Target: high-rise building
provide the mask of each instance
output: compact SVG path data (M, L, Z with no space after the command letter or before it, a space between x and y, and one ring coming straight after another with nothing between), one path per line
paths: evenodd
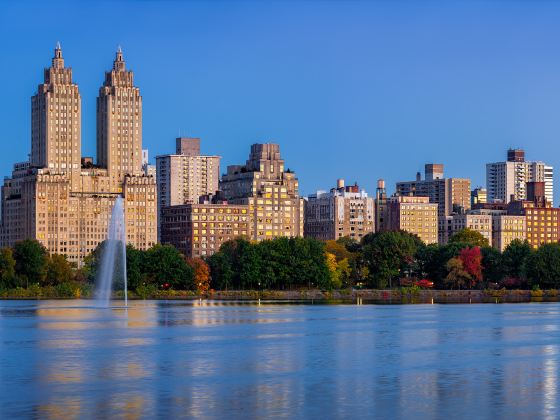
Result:
M107 90L107 78L101 94L104 98L114 95L109 108L98 108L97 122L108 130L98 137L98 149L110 150L107 156L114 156L116 160L102 159L103 164L94 165L91 158L84 158L82 166L80 136L81 100L77 85L71 80L71 70L64 67L61 48L58 44L51 68L45 70L45 80L32 100L32 150L30 163L15 164L11 177L5 179L2 189L2 214L1 237L2 246L13 246L17 241L30 238L39 240L50 252L67 255L69 260L80 265L84 257L94 250L99 243L106 239L109 219L114 202L119 195L123 195L128 242L138 248L145 249L155 244L157 239L155 179L141 174L141 132L130 134L126 125L131 113L135 114L132 121L141 121L141 108L131 107L130 99L124 99L127 93L139 96L138 88L129 86L125 89L111 89ZM132 80L132 72L125 72L122 53L119 49L109 80ZM139 146L136 160L136 146L130 147L131 137ZM116 130L115 137L108 138L114 126ZM103 165L115 165L115 172Z
M31 129L32 133L30 165L36 168L45 168L65 175L74 187L78 184L81 166L81 98L78 87L72 80L72 67L65 67L61 46L58 42L54 52L51 66L44 70L44 82L38 86L38 90L31 100L32 110Z
M184 137L176 138L176 155L193 156L200 156L200 138Z
M528 188L529 196L527 200L519 200L510 202L508 206L508 214L523 216L526 218L526 238L533 248L538 248L541 244L558 242L560 238L560 208L554 208L548 200L543 195L545 192L545 187L542 182L535 182L533 183L528 183Z
M377 184L376 193L374 205L375 213L375 231L378 232L387 230L388 218L387 199L387 195L385 185L385 181L382 179L378 179Z
M480 187L476 187L471 193L471 208L473 208L478 205L487 203L487 190L484 188Z
M486 179L489 202L498 201L508 203L513 200L527 200L526 184L529 182L545 182L546 199L553 204L553 168L540 161L526 161L524 151L520 149L509 149L507 156L507 161L503 162L488 163L486 166Z
M430 203L438 203L439 243L446 243L445 231L446 217L456 214L464 213L470 209L471 202L470 179L462 178L444 178L443 164L425 164L425 180L421 179L420 173L417 173L416 181L398 182L396 186L396 195L403 196L416 196L429 197Z
M142 172L147 176L151 176L155 178L156 178L156 166L152 164L149 163L149 151L146 149L142 149Z
M359 242L363 236L374 231L375 222L374 201L364 190L360 190L357 184L345 187L343 179L338 179L336 188L332 188L329 192L319 191L315 194L308 196L305 205L305 219L304 236L322 240L334 240L344 237L349 237Z
M205 257L214 254L224 242L240 237L249 239L251 234L251 224L248 205L233 205L224 201L208 199L201 199L201 203L170 206L162 208L161 233L161 243L166 244L172 244L188 257Z
M251 234L253 240L261 240L284 236L289 237L303 236L304 226L304 216L303 199L299 197L299 189L298 180L295 174L284 166L284 160L281 158L279 144L252 144L249 158L244 165L238 165L228 166L227 171L220 182L220 188L229 203L248 205L252 223Z
M429 197L415 196L393 196L388 199L387 205L388 211L387 230L391 231L402 230L416 235L426 244L438 243L438 203L430 203Z
M142 168L142 98L138 87L134 86L133 72L126 69L121 48L119 47L114 61L112 70L105 73L104 85L100 88L97 100L97 157L99 166L106 168L111 180L111 188L116 192L120 192L124 175L141 175Z
M219 188L220 162L220 156L200 155L200 139L177 138L177 152L183 152L187 154L180 153L160 156L156 156L156 174L158 189L158 208L160 218L164 207L193 203L198 203L199 197L210 194L214 194ZM190 140L195 140L194 145Z
M471 211L467 214L457 214L449 217L452 219L448 223L450 230L447 234L448 238L449 239L458 232L464 229L470 229L480 233L485 238L488 240L488 245L492 246L492 231L493 227L492 222L492 215L477 211Z
M492 246L501 252L503 252L510 243L514 240L524 241L527 239L526 222L526 217L520 215L492 214Z

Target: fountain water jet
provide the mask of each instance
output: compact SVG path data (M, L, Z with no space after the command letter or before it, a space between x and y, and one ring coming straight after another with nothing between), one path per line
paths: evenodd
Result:
M101 257L99 267L97 274L95 296L97 306L108 307L111 298L113 286L115 279L121 277L124 283L124 292L125 306L127 306L127 287L126 264L126 227L124 213L124 201L122 196L118 196L113 207L110 219L107 238L101 251Z

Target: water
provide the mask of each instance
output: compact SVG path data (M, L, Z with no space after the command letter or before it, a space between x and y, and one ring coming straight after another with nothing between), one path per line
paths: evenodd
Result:
M114 282L120 280L124 282L124 292L125 306L127 306L127 289L126 266L126 229L124 213L124 204L122 196L118 196L113 207L109 224L107 238L104 243L99 270L97 274L95 295L97 306L108 307L110 303Z
M136 417L267 418L457 418L557 418L559 414L560 325L560 303L441 305L310 305L219 302L132 302L128 310L84 308L88 301L0 301L0 418L103 418Z

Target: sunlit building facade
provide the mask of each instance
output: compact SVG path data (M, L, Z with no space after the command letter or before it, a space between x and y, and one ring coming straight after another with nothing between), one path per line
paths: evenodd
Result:
M124 202L128 242L138 248L145 249L155 244L157 239L156 200L155 178L143 175L141 164L141 101L138 88L132 86L132 72L126 71L120 48L117 53L112 70L106 73L105 82L100 91L97 114L98 132L98 151L105 150L98 165L93 165L90 159L81 160L80 151L81 98L77 86L72 80L72 69L64 67L61 47L57 45L51 67L45 70L45 78L32 100L32 150L29 162L15 164L11 177L5 179L2 189L2 213L1 236L2 246L13 246L17 241L30 238L39 240L50 253L65 254L69 260L79 265L106 237L111 210L116 198L122 194Z
M303 236L304 230L304 201L299 195L299 187L298 180L295 174L284 166L284 161L280 155L280 149L278 144L266 143L268 144L252 144L250 155L245 165L236 165L228 166L226 174L221 177L220 188L229 204L248 205L251 221L251 239L256 240L262 240L280 237L294 237Z
M388 212L387 229L390 231L403 230L416 235L426 244L438 243L438 203L430 203L429 197L411 196L393 196L388 198L387 205Z

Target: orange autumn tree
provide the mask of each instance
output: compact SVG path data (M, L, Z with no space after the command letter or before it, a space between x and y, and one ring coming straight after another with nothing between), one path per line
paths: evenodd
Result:
M194 270L194 277L193 281L197 291L199 295L205 294L209 291L210 287L210 272L208 264L200 258L187 258L187 264Z
M467 282L466 286L469 288L476 286L482 279L482 272L483 268L482 263L482 256L480 247L475 246L471 248L467 247L461 250L458 257L462 262L464 271L465 271L469 274L470 278Z

